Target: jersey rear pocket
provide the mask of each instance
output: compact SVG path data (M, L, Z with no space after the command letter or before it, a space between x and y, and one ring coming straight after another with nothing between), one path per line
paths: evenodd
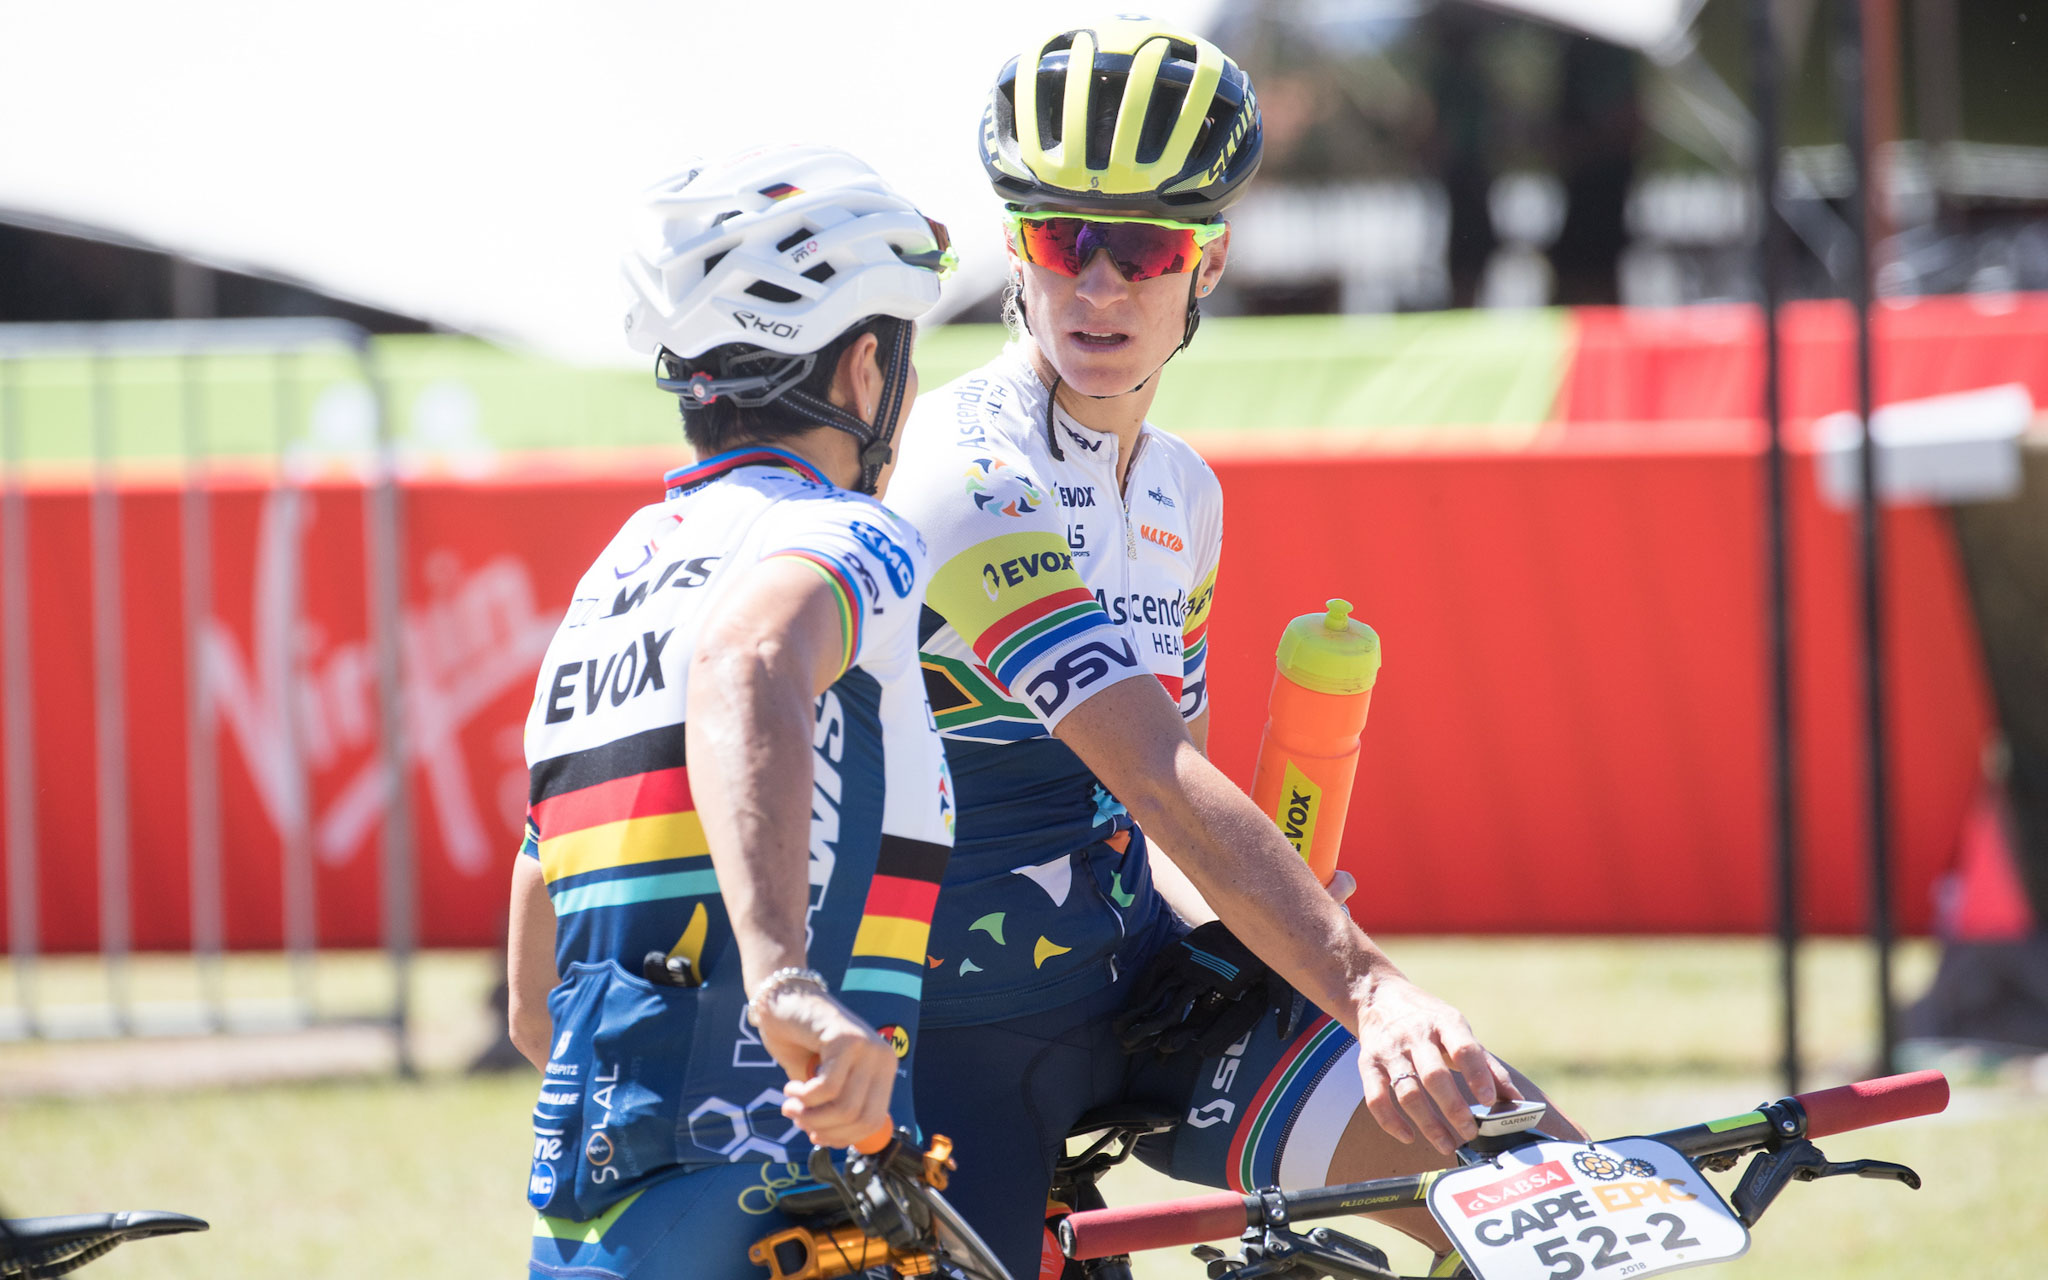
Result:
M539 1213L581 1221L593 1219L636 1187L646 1175L675 1168L679 1161L679 1114L685 1100L685 1075L702 989L656 986L610 962L574 964L548 1000L555 1038L533 1117L535 1142L527 1199Z

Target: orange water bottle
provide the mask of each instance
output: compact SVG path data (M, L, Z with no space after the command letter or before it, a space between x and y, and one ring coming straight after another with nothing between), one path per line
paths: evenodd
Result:
M1380 639L1369 626L1350 618L1350 602L1331 598L1326 612L1303 615L1288 623L1279 642L1267 720L1251 788L1252 800L1271 816L1320 881L1328 884L1334 875L1371 694L1381 662Z

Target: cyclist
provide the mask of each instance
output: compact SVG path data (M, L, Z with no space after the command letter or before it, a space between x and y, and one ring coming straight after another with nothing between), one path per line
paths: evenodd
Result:
M535 1114L533 1274L584 1276L754 1275L746 1245L779 1224L770 1189L793 1182L809 1141L842 1146L910 1116L908 1077L929 915L950 842L951 786L916 667L914 626L927 578L921 539L876 501L915 382L911 321L936 301L947 237L855 157L828 148L759 150L679 177L650 191L651 237L627 260L629 341L657 358L657 386L677 395L696 464L667 473L665 500L636 511L584 576L543 664L525 733L531 780L528 834L513 876L509 973L514 1041L545 1074Z
M1015 341L997 360L924 397L913 413L890 502L925 533L935 566L921 632L928 692L946 742L962 811L930 942L918 1104L921 1122L958 1142L962 1166L948 1194L1015 1274L1029 1274L1045 1242L1041 1206L1064 1135L1083 1112L1114 1102L1140 1102L1183 1119L1144 1154L1178 1177L1241 1189L1387 1176L1438 1164L1475 1129L1466 1104L1533 1094L1479 1044L1461 1014L1408 981L1313 878L1273 823L1203 757L1209 709L1205 640L1220 554L1221 494L1215 476L1189 445L1145 421L1166 362L1191 339L1230 248L1223 211L1241 195L1260 159L1260 116L1248 77L1210 41L1147 19L1121 19L1039 40L1002 68L980 125L981 158L1006 211L1014 274L1009 299ZM1322 1012L1286 1026L1290 1001L1267 964ZM1443 1249L1437 1228L1421 1212L1397 1224ZM1122 1039L1154 1040L1131 1058L1117 1052Z

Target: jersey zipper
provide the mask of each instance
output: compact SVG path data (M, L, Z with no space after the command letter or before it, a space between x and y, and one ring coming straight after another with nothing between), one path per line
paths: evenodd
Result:
M1146 438L1141 432L1133 448L1133 454L1125 473L1125 484L1120 486L1118 490L1124 537L1127 551L1127 560L1135 561L1137 557L1136 537L1131 519L1129 489L1129 482L1134 478L1139 458L1146 444Z

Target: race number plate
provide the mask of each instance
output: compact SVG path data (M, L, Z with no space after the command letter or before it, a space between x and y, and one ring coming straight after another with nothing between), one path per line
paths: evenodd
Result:
M1429 1190L1427 1205L1479 1280L1566 1280L1638 1277L1735 1258L1747 1251L1749 1234L1716 1191L1677 1150L1647 1138L1629 1138L1594 1144L1546 1141L1505 1153L1497 1161L1457 1169L1440 1176Z

